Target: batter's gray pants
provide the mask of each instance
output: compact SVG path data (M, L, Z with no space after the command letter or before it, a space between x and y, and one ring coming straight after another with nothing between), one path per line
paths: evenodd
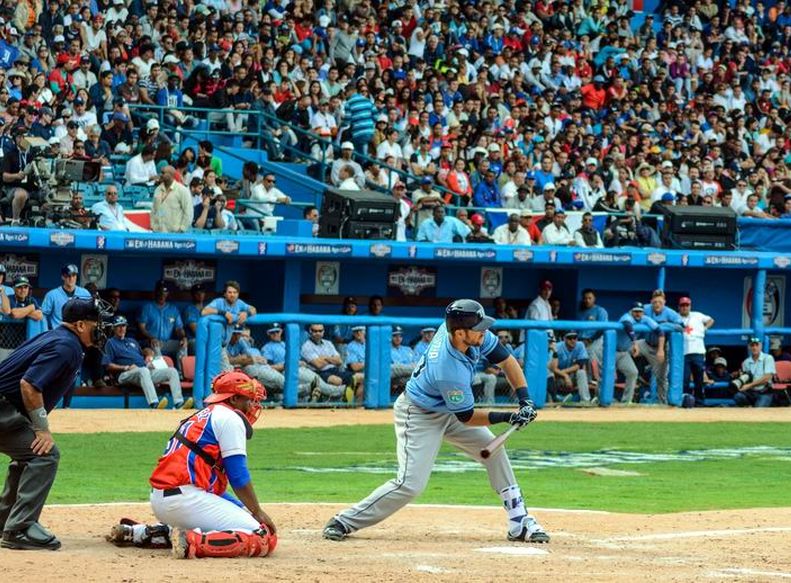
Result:
M495 437L488 427L467 426L450 413L435 413L424 410L411 403L406 391L396 399L394 410L397 456L399 468L397 476L372 492L368 497L338 515L337 519L351 530L358 530L378 523L391 515L407 504L422 492L426 486L436 457L444 439L486 467L491 486L497 493L517 483L508 457L504 448L500 448L487 459L480 458L480 450Z
M35 438L35 434L27 417L19 412L13 405L0 396L0 452L11 458L5 483L0 499L0 531L11 531L24 530L38 521L56 475L59 461L59 451L56 445L48 454L37 455L32 452L31 445Z
M638 376L638 371L631 354L629 351L623 351L621 352L616 352L616 369L624 375L625 381L625 385L621 400L622 403L630 403L633 401L634 393Z
M657 358L657 348L650 345L643 339L637 341L637 344L641 355L647 359L651 368L656 384L658 403L667 404L668 366L669 354L668 350L665 350L665 359L661 364Z
M156 392L155 385L164 382L169 386L173 401L174 406L181 404L184 400L182 394L181 383L178 372L175 368L169 367L162 369L150 369L146 367L137 367L133 369L122 373L118 377L119 384L136 386L142 389L149 405L158 403L158 397Z

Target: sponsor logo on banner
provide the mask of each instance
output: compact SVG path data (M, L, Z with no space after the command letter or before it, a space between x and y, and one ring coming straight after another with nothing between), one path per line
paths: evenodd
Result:
M625 253L588 252L579 252L573 254L573 261L576 263L599 263L626 264L631 263L632 258L631 254Z
M215 244L215 248L218 252L226 254L237 254L239 251L240 245L238 241L230 240L218 240Z
M785 322L784 316L786 275L767 275L764 293L763 318L764 326L785 327ZM751 327L753 314L753 278L747 275L744 279L744 290L742 320L742 326L746 328Z
M689 258L688 254L682 254L681 261L682 266L687 266L689 262Z
M214 284L216 277L216 267L213 261L203 260L193 260L177 260L165 262L163 266L163 279L172 282L181 290L189 290L193 285L200 284Z
M107 269L108 259L106 255L94 254L82 254L80 262L80 285L84 287L90 283L94 283L98 289L102 289L106 288L107 282Z
M417 246L415 245L410 245L408 248L408 257L411 258L415 258L417 254Z
M667 259L667 255L662 253L655 252L649 253L647 257L647 261L651 264L657 266L666 264Z
M482 267L481 270L480 293L480 297L485 298L495 298L502 295L503 279L503 271L502 267Z
M266 255L267 251L267 243L263 242L259 242L258 247L258 255Z
M319 295L336 295L339 293L340 271L340 262L324 262L316 261L315 284L315 293Z
M182 240L158 238L151 239L147 238L127 238L124 242L124 249L129 250L175 251L192 252L196 251L196 241L191 239Z
M29 241L29 237L28 233L24 232L16 231L0 230L0 244L21 245L27 244Z
M774 258L773 262L775 266L781 269L784 269L791 265L791 258L784 256L778 256Z
M704 257L704 265L711 265L736 266L757 266L759 262L758 258L754 257L734 255L713 255Z
M50 245L58 247L73 247L75 244L76 238L74 234L64 231L57 231L50 233L49 238Z
M532 262L534 258L534 253L532 250L524 249L515 249L513 252L513 257L514 261L521 262Z
M307 244L293 244L286 244L286 255L313 255L336 256L347 256L352 254L352 245L324 244L319 244L315 243Z
M369 247L369 252L371 256L379 258L390 257L392 254L392 248L390 245L382 244L374 244Z
M30 255L7 254L0 257L0 264L4 265L6 269L6 280L8 286L17 278L23 276L28 278L34 283L38 276L39 261L37 256Z
M417 296L432 295L436 288L437 278L435 267L401 266L390 266L388 274L388 288L396 294L406 296Z
M106 237L102 235L96 237L96 248L102 250L106 248Z
M434 257L442 259L494 259L496 256L496 251L492 249L471 249L454 247L452 248L440 247L434 249Z
M555 263L557 259L557 251L553 250L552 249L549 253L549 261L553 263Z

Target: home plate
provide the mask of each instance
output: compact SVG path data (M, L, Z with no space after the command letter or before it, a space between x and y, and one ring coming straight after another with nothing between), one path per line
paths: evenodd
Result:
M509 555L517 555L522 556L531 555L535 556L548 555L549 551L530 546L504 546L500 547L487 547L475 549L478 552Z
M602 467L592 467L578 470L588 474L602 476L627 477L638 476L642 476L643 474L633 471L620 470Z

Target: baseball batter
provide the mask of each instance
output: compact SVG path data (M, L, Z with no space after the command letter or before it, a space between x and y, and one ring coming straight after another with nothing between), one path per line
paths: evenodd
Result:
M488 425L507 423L521 427L536 419L536 412L529 398L524 374L517 361L489 329L496 320L486 316L482 306L475 300L456 300L446 308L445 323L438 330L394 406L395 428L399 468L397 476L374 491L365 499L331 519L324 528L323 538L340 541L355 531L376 524L390 516L420 494L426 486L443 438L487 467L491 485L501 497L508 519L507 540L541 543L549 541L549 536L526 509L509 460L502 447L485 459L479 453L494 437ZM483 356L501 368L519 400L519 410L513 413L475 410L472 387L476 363Z
M252 437L254 424L261 412L261 403L266 397L266 391L258 381L239 371L222 372L212 382L212 394L203 400L208 405L182 422L169 441L150 479L152 490L150 501L155 515L162 523L154 525L144 525L125 520L113 527L108 540L122 546L126 544L145 547L172 546L174 556L178 558L265 556L274 550L277 542L275 525L260 505L252 484L247 464L246 441ZM225 491L229 482L238 496L238 500Z

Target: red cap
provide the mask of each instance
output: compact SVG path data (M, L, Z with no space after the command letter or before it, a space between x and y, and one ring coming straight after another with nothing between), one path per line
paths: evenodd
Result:
M691 305L691 299L688 297L682 297L681 299L680 297L678 304L679 306L684 305Z
M471 216L470 219L471 222L476 225L483 225L485 221L484 222L484 218L481 215L476 213Z
M539 289L553 289L553 285L551 281L547 280L544 281L540 283Z

